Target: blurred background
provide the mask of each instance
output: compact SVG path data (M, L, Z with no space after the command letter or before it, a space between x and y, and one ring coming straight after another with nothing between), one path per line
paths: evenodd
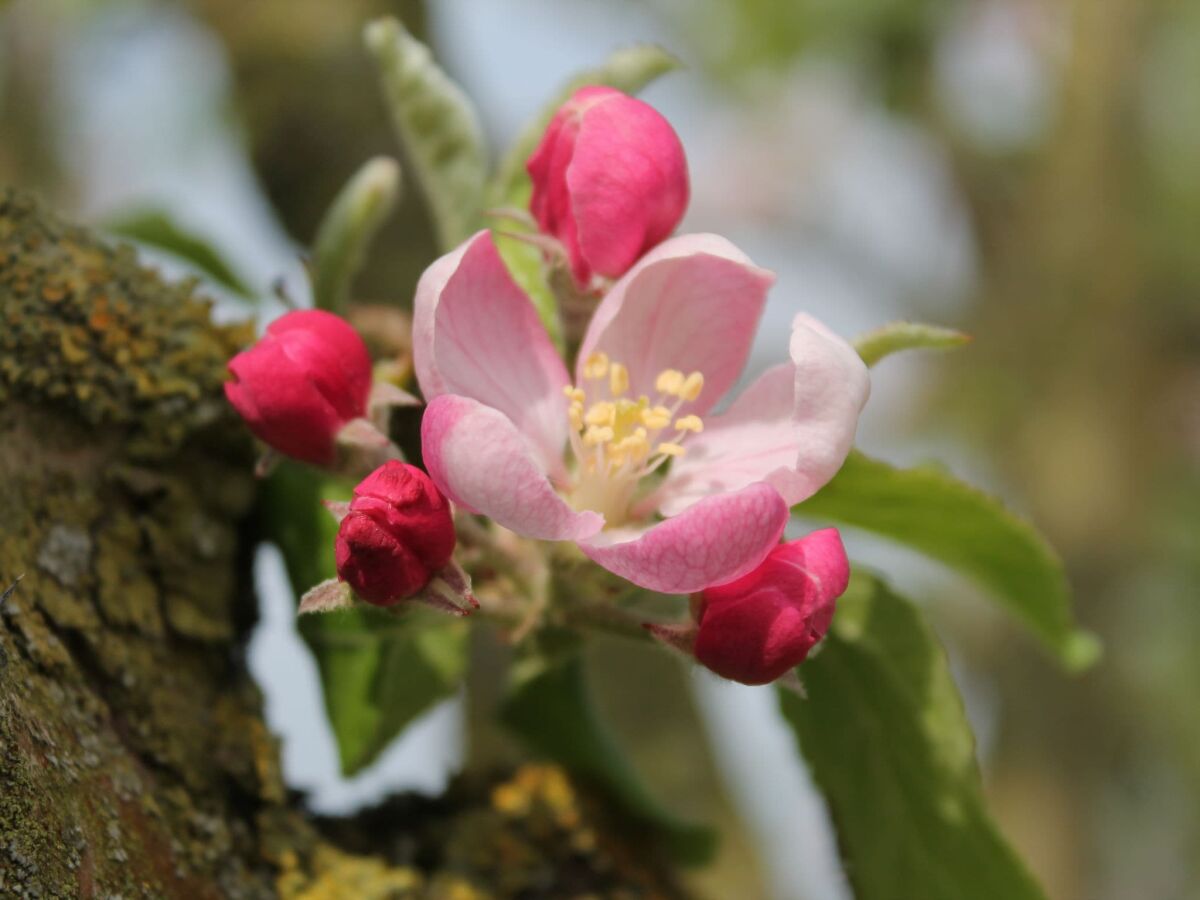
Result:
M963 328L976 339L954 355L891 359L878 368L859 443L874 454L901 464L936 459L1033 517L1068 561L1080 621L1105 639L1106 658L1085 677L1069 678L964 583L900 550L850 534L852 556L884 571L904 593L930 606L973 720L991 806L1004 832L1057 900L1200 897L1200 469L1200 3L1160 0L479 0L0 0L0 181L31 189L71 218L118 232L167 227L223 261L229 278L210 287L222 318L276 315L275 289L306 301L301 252L335 191L368 155L397 152L359 32L369 17L392 12L433 45L442 62L476 100L497 153L565 78L629 42L660 42L688 65L645 94L678 128L689 154L695 196L684 229L721 231L778 276L752 370L783 354L786 322L802 308L848 336L902 316ZM688 876L704 897L848 898L823 807L798 762L770 692L725 684L656 655L601 644L594 649L599 700L660 795L679 813L717 822L726 840L715 866ZM350 781L339 777L313 666L292 625L292 598L276 554L259 559L263 619L250 658L284 748L287 776L321 811L345 812L396 788L435 791L488 742L466 741L469 703L454 699L425 716L371 769ZM357 288L360 299L405 304L434 249L419 198L412 190L378 242ZM178 258L146 251L156 266L186 274Z

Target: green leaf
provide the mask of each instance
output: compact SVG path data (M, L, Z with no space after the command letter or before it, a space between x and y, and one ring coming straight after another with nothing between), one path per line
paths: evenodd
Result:
M386 102L396 131L409 156L413 173L430 207L440 246L445 250L451 249L480 227L486 174L486 152L482 130L474 106L459 86L453 82L435 62L429 49L409 34L395 18L380 18L367 26L364 38L380 69Z
M368 161L355 173L335 199L321 222L314 244L312 267L314 302L317 308L338 312L343 308L353 279L362 265L368 246L396 204L400 193L401 175L398 163L387 157L377 157Z
M463 677L467 661L466 624L449 617L417 610L401 614L359 608L300 619L299 630L318 663L327 715L337 742L342 771L349 776L370 764L408 724L439 701L455 692ZM334 549L337 523L320 501L349 499L350 487L290 461L278 466L268 480L263 503L265 536L280 548L296 595L335 574Z
M359 609L302 618L298 629L314 654L320 670L327 714L337 743L343 772L349 776L373 762L405 727L439 701L454 694L465 673L467 654L467 631L465 623L436 613L414 610L398 615L381 611Z
M715 834L708 828L683 822L663 809L651 795L596 712L588 694L583 665L577 653L570 650L553 661L542 660L519 671L501 712L504 723L526 742L532 750L564 766L572 774L599 787L630 819L661 839L665 847L679 863L703 864L715 853Z
M997 499L930 465L902 470L853 450L837 475L819 493L793 510L804 516L859 527L903 543L972 577L1042 640L1071 671L1090 667L1099 654L1099 644L1093 636L1075 629L1070 609L1070 593L1061 561L1043 537L1029 523L1012 513Z
M910 322L893 322L858 337L852 343L862 359L868 366L872 366L885 357L897 352L914 349L952 349L970 342L971 337L965 333L942 327Z
M635 45L615 51L601 66L581 72L571 79L520 133L501 161L489 189L489 204L494 207L527 207L531 188L525 165L556 110L579 88L589 85L602 85L612 87L632 95L662 75L681 67L682 61L662 48L654 45Z
M188 263L217 284L244 298L255 299L255 294L235 273L219 253L203 238L183 228L165 212L155 209L144 209L118 217L105 225L106 230L144 245L165 251Z
M857 575L839 603L833 626L818 652L800 668L808 698L780 687L781 711L795 733L815 781L828 803L848 875L858 900L1044 900L1044 894L1003 839L985 811L974 751L974 739L939 643L916 609L873 578Z

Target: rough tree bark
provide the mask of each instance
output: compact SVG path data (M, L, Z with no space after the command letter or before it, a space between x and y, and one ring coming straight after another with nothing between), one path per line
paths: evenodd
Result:
M249 336L244 328L216 328L190 285L169 285L138 265L133 253L43 215L29 199L0 190L0 592L0 897L318 897L677 896L676 888L620 841L599 805L552 768L528 767L505 779L461 784L439 801L398 800L355 822L314 824L282 783L276 743L261 719L260 697L244 666L244 642L255 615L249 576L253 488L250 445L221 400L225 361Z

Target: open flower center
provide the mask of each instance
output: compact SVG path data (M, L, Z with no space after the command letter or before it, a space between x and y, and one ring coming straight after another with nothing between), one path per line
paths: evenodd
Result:
M704 424L698 415L676 416L683 405L697 400L705 383L701 372L684 373L670 368L659 373L655 380L656 398L629 396L629 374L626 366L597 351L585 359L582 384L563 388L569 400L570 443L576 462L575 476L568 495L573 508L594 510L603 514L609 528L625 524L640 482L671 459L686 454L685 441L689 435L701 432Z

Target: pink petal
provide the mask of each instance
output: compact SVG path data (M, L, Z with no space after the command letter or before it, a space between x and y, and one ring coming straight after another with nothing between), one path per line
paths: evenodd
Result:
M735 490L762 480L775 487L790 506L812 495L835 475L853 445L858 416L869 394L868 370L852 347L812 318L801 314L794 320L790 348L792 362L771 368L746 389L725 413L705 419L705 432L688 439L686 455L674 461L670 474L653 499L664 516L674 515L711 493Z
M689 593L738 578L756 568L779 541L789 516L789 507L771 486L759 483L735 492L709 497L695 504L680 515L657 524L643 531L619 530L604 532L580 543L581 550L601 566L643 588L664 593Z
M735 382L747 357L773 275L757 267L729 241L716 235L696 234L669 239L643 257L607 294L594 314L579 355L579 375L588 356L599 351L628 366L632 394L656 397L655 380L661 370L702 371L706 384L697 402L684 405L680 413L706 413Z
M422 420L422 445L424 460L432 481L453 501L472 511L486 515L501 525L525 536L543 540L577 540L591 536L603 527L603 517L592 511L575 512L557 495L515 424L499 411L470 398L444 394L430 402Z
M345 421L364 415L372 381L372 362L365 343L353 326L339 316L323 310L310 309L292 311L274 320L267 328L267 335L279 342L288 356L310 375L317 387Z
M559 479L564 473L563 453L567 436L566 400L561 390L569 382L565 365L555 350L530 301L512 279L498 254L490 233L484 230L435 262L425 272L417 287L413 324L414 364L418 380L427 402L445 393L471 398L506 415L537 455L541 468Z

